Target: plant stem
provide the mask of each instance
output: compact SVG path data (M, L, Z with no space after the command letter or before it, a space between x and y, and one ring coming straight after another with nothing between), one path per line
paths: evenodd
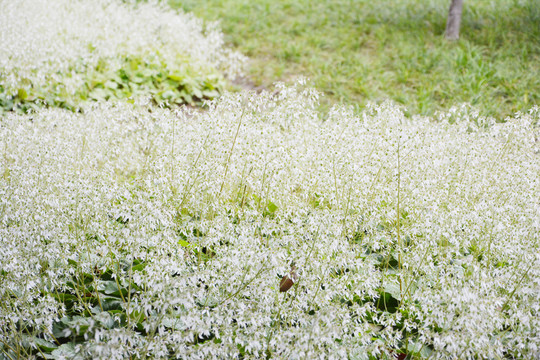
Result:
M245 111L245 108L243 108L242 111L233 141L230 152L229 152L227 160L224 174L219 193L218 198L221 194L224 186L225 181L228 171L230 160L232 156L232 155L239 132L241 126Z
M402 272L402 242L400 230L400 178L401 172L400 165L401 167L400 148L401 144L398 138L398 148L397 152L398 166L397 191L397 206L396 210L397 226L397 232L399 251L398 265L400 270L399 276L400 294L400 298L404 297L403 296Z
M218 306L221 305L229 300L234 297L244 289L256 279L258 278L260 274L262 274L265 269L266 271L266 267L264 263L259 270L253 277L253 278L241 286L240 287L236 292L230 295L219 303ZM247 273L244 273L244 277L246 274Z
M501 308L502 309L504 310L507 306L509 302L521 284L532 267L534 262L534 260L533 260L530 265L514 288Z

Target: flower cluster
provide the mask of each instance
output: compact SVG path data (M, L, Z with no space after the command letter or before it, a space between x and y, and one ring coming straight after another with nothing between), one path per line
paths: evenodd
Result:
M361 116L339 106L322 122L315 111L319 94L300 83L291 87L279 85L277 92L227 94L203 112L171 111L143 103L96 103L77 113L47 108L28 115L7 114L0 124L0 348L9 356L36 354L50 349L55 357L119 359L128 357L177 358L362 358L406 355L439 358L532 358L540 355L540 178L540 159L537 147L539 108L497 124L457 108L435 119L406 117L395 104L372 105ZM279 292L281 277L290 271L293 260L300 276L288 292Z
M26 1L3 1L0 16L0 40L2 47L0 54L0 107L11 109L10 100L33 101L36 97L39 101L69 108L74 100L112 96L117 98L128 97L132 94L137 94L139 89L148 87L150 79L160 96L168 90L173 91L179 87L187 87L186 92L199 98L207 97L200 93L211 83L216 86L215 71L233 78L241 72L245 59L242 55L224 47L223 35L214 22L204 26L202 21L189 14L174 11L156 1L131 3L109 0L91 1L48 0ZM157 86L156 82L164 82L171 80L175 86ZM128 88L119 94L119 88ZM165 93L164 100L171 96ZM195 83L188 80L195 77ZM95 88L102 89L92 93Z

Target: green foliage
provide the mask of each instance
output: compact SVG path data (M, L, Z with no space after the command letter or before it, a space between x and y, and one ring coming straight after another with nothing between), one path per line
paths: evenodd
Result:
M112 66L113 61L103 59L94 67L88 68L82 64L74 64L67 74L52 74L44 87L35 86L29 79L27 86L19 89L13 97L4 85L0 74L0 112L7 111L27 112L43 106L48 107L57 107L75 110L82 101L93 101L117 99L127 99L139 96L148 96L157 104L165 106L186 104L200 106L204 101L217 97L224 89L225 81L222 75L215 69L208 67L204 68L187 59L179 59L167 62L157 54L150 57L141 57L131 56L122 58L120 65ZM64 84L64 80L69 80L74 76L81 76L82 80L76 91L72 92L68 90Z
M286 81L301 75L309 77L316 87L327 95L322 107L327 108L337 100L362 108L368 101L378 101L388 98L405 105L411 113L430 114L463 102L471 103L484 114L502 118L519 110L524 111L540 101L540 25L540 3L534 0L517 1L507 0L465 2L460 42L450 43L443 38L449 1L445 0L422 1L418 0L380 1L354 0L286 0L282 1L260 0L169 0L171 6L194 12L197 16L210 20L219 20L223 30L238 49L253 59L251 73L257 85L270 86L277 78Z
M147 263L138 259L130 263L124 261L104 270L100 270L96 267L92 273L81 273L77 270L78 264L74 260L69 261L77 274L72 280L66 283L65 289L55 289L46 294L63 304L65 309L65 316L57 320L53 324L51 333L45 329L35 329L21 322L22 333L24 338L23 344L25 354L40 355L40 358L59 359L63 357L72 358L79 356L75 350L75 346L84 342L94 335L96 329L116 329L124 327L131 327L141 334L146 334L144 326L147 316L136 311L129 311L129 302L136 298L141 290L132 280L131 276L136 272L143 273Z

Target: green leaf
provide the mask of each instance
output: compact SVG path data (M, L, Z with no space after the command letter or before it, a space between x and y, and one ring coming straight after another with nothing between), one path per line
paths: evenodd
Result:
M178 243L183 247L190 248L194 247L193 246L192 244L187 241L183 240L184 239L179 239Z
M382 311L386 311L390 313L395 313L397 310L399 306L399 301L389 293L384 291L380 291L380 296L376 303L377 308Z
M110 329L115 328L119 326L124 326L126 323L126 319L127 317L124 310L109 310L106 312L101 313L98 319L105 327Z
M100 286L100 290L102 290L105 294L119 297L120 295L120 290L123 290L121 295L124 295L124 290L127 294L127 290L126 292L125 289L119 289L118 285L117 285L116 281L106 281Z
M52 328L52 332L55 338L66 338L70 336L71 334L71 330L69 330L69 324L70 318L68 317L64 317L58 322L54 322Z
M176 82L181 83L182 83L185 78L185 76L178 74L169 74L168 78Z
M68 343L62 345L56 349L51 353L52 357L52 359L71 359L75 360L84 359L76 352L75 348L75 345L72 343Z
M144 312L134 311L129 314L129 315L132 320L137 323L142 323L145 319L146 318L144 314Z
M105 90L101 88L94 88L89 95L89 97L95 100L104 100L107 98L108 94L109 93Z
M101 304L103 308L104 311L110 311L123 309L122 308L123 301L121 299L114 297L104 297L106 298L101 298Z
M58 348L58 346L51 342L36 337L32 337L32 341L43 351L48 352L50 352L57 348Z
M218 96L219 96L219 92L216 90L205 90L203 93L203 97L206 98L212 99Z
M71 301L72 302L77 300L77 298L75 295L64 293L51 293L53 292L49 293L54 299L60 302L65 303L69 301Z
M399 284L394 283L392 282L386 281L384 285L384 291L390 294L393 298L398 299L400 299L401 295Z
M169 329L177 330L182 331L188 329L188 328L181 319L177 318L166 318L162 320L161 325Z
M184 99L186 103L191 104L193 103L193 99L191 95L184 90L183 89L180 93L180 96Z
M175 97L176 96L175 92L171 90L167 90L161 94L161 97L164 99L171 99Z
M69 330L70 332L80 336L85 334L90 327L92 326L94 321L88 317L76 316L72 317L74 318L63 318L62 321L66 326L65 330ZM67 334L67 331L63 332Z
M76 266L78 266L78 264L75 260L71 259L68 259L68 263L71 265Z
M22 88L21 88L19 89L18 90L17 95L19 99L24 100L28 97L28 94L26 90Z
M267 207L268 211L273 214L278 208L278 206L276 206L273 202L269 201Z
M145 263L139 263L141 264L134 265L132 268L133 271L140 271L144 270L144 268L148 265Z
M197 87L195 87L192 92L194 96L200 99L204 98L203 97L203 94L199 88Z
M105 87L109 88L110 89L117 89L119 84L114 81L110 80L105 83Z

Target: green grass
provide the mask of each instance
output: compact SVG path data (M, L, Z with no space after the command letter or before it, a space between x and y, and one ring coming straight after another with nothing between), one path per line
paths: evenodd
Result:
M270 87L275 80L288 81L301 75L309 78L315 86L326 94L323 108L335 102L343 102L361 108L369 101L379 101L389 98L405 106L410 113L427 115L463 102L469 102L484 114L501 119L517 111L526 111L540 100L540 4L535 0L487 0L465 1L460 40L454 43L447 42L443 37L449 3L447 0L384 0L378 1L354 0L169 0L171 6L189 11L206 20L219 20L229 42L253 59L249 74L256 85Z

